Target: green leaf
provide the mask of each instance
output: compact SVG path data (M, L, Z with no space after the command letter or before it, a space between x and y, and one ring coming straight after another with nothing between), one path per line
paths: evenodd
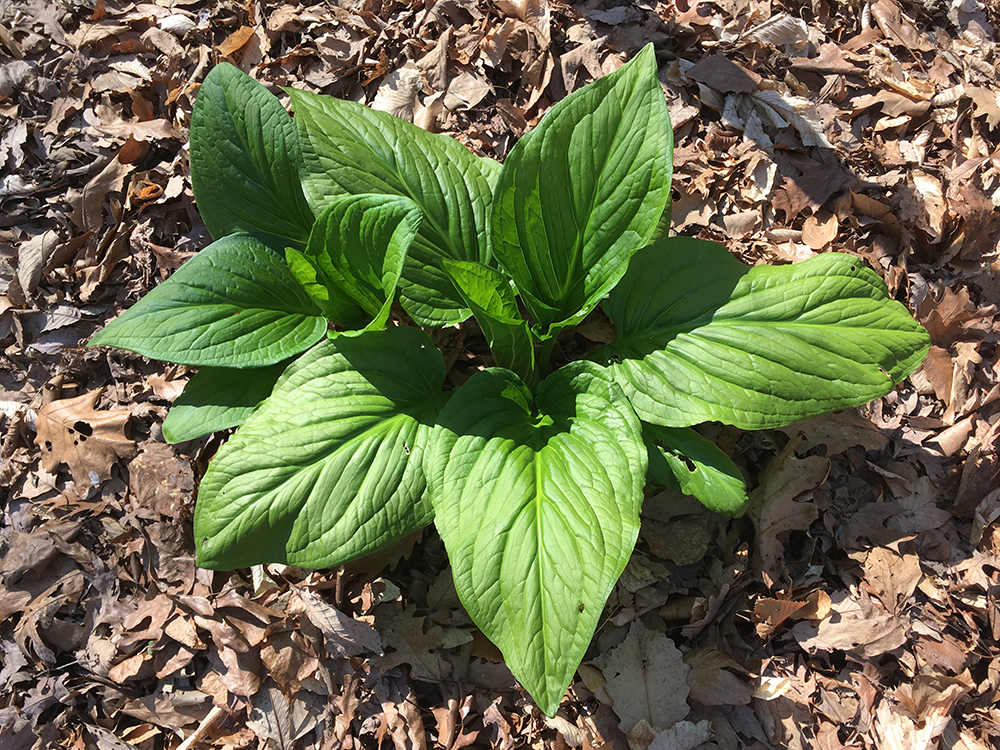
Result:
M278 247L304 245L314 219L302 191L298 170L301 155L297 130L291 118L277 98L261 85L229 63L222 63L211 70L199 91L192 114L190 136L190 165L193 190L202 219L215 239L242 231L253 234Z
M226 570L274 561L307 568L332 567L373 551L423 527L432 519L431 505L424 497L425 481L420 462L443 398L444 363L427 335L414 328L394 328L323 341L291 365L273 391L220 450L201 483L194 519L198 566Z
M359 195L337 199L318 217L303 256L316 268L316 278L331 297L349 300L363 312L369 329L383 328L388 320L395 293L408 251L421 224L421 214L418 206L408 198L378 195Z
M534 376L534 353L532 337L527 322L522 318L513 292L504 276L499 271L478 263L445 260L445 268L468 305L472 310L486 337L497 366L511 370L528 383Z
M647 458L638 420L606 369L589 362L574 362L542 381L532 410L530 392L513 373L498 368L479 372L457 390L439 417L425 462L436 525L448 552L459 597L474 622L502 651L508 666L546 714L553 715L592 637L608 596L629 559L637 536Z
M226 367L259 367L275 363L307 349L324 336L327 325L318 308L294 278L280 255L257 240L246 235L234 235L219 240L198 253L167 279L93 337L89 345L115 346L152 358L181 364Z
M476 160L476 164L487 183L491 192L495 189L502 171L502 164L490 157L480 156Z
M269 396L280 375L288 365L286 361L263 368L241 369L202 367L186 385L183 392L174 402L162 426L164 438L171 444L180 443L242 424L258 404Z
M543 339L583 320L625 272L630 256L651 239L669 201L672 170L672 130L651 44L629 64L570 95L550 109L537 128L522 137L504 163L493 207L493 248L501 264L513 278L535 322L535 332Z
M365 326L366 319L364 311L355 303L338 290L336 286L325 281L319 269L302 251L290 247L285 249L285 259L291 273L319 308L328 321L332 321L350 328Z
M748 502L745 483L741 472L734 462L713 443L690 428L671 428L648 424L643 426L644 436L666 462L681 491L696 498L711 511L728 516L738 516L744 511Z
M492 194L490 179L497 169L448 136L432 134L392 116L356 103L289 89L301 138L304 164L303 185L310 204L319 211L339 196L366 194L401 196L415 201L423 215L423 222L411 248L400 280L401 304L419 325L440 327L463 321L470 313L441 266L442 258L490 263L488 216Z
M744 266L718 244L687 238L660 240L635 255L625 276L604 308L618 329L619 339L606 349L617 377L643 421L679 428L706 421L718 421L748 429L776 427L816 415L866 403L887 393L919 365L929 348L929 336L900 303L890 299L880 278L855 257L830 252L788 267Z

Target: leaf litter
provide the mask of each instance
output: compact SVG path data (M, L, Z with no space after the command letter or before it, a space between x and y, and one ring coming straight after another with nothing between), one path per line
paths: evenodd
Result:
M0 534L0 744L14 748L452 748L471 747L700 748L989 748L1000 744L1000 489L1000 322L1000 84L996 62L1000 18L990 2L826 2L806 7L777 0L602 2L273 3L97 2L66 6L35 2L4 6L0 20L0 318L0 484L4 497ZM660 76L676 130L674 227L679 233L723 242L747 262L789 262L827 251L850 252L877 271L931 332L934 346L922 368L895 392L866 407L758 434L710 424L702 429L737 462L749 483L753 507L745 518L726 522L668 490L647 499L639 545L612 597L590 651L555 720L540 715L460 608L440 542L432 533L337 571L312 572L272 565L225 575L195 568L190 522L197 483L221 438L166 446L159 426L191 371L120 352L83 350L80 344L210 241L192 201L185 138L199 83L214 63L226 58L272 88L296 86L370 103L498 159L563 95L622 64L649 40L657 45ZM459 383L485 364L476 331L467 327L455 334L448 378ZM559 341L566 353L592 350L609 324L597 313Z

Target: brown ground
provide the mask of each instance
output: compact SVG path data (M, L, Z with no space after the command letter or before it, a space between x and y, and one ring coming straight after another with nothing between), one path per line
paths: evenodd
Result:
M347 0L314 6L181 0L149 2L0 2L0 398L2 518L0 522L0 748L79 748L591 747L644 748L988 748L1000 745L1000 559L1000 359L996 302L1000 301L1000 79L996 5L956 0L737 0L612 3ZM458 607L442 546L430 530L413 548L342 571L313 573L274 566L226 575L194 568L190 521L197 482L221 437L170 448L158 426L190 372L117 351L81 349L88 337L209 241L191 198L185 134L199 82L215 62L227 58L267 85L302 87L366 101L454 135L478 152L501 158L552 102L623 62L649 40L656 44L676 132L675 229L722 242L749 261L787 262L829 250L855 253L878 272L932 334L933 348L922 369L894 393L869 407L773 432L714 431L748 475L754 509L741 521L724 521L665 494L647 501L641 540L557 720L544 719ZM461 353L455 377L478 361Z

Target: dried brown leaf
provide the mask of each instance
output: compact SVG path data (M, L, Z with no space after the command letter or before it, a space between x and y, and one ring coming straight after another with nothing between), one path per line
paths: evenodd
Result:
M689 689L686 681L689 668L684 662L681 652L666 635L647 628L637 619L632 624L625 640L609 652L600 656L594 662L601 670L606 681L605 687L612 700L613 708L619 717L622 731L628 733L641 721L647 722L649 726L661 729L668 728L685 717L689 710L687 699Z
M839 229L839 221L835 214L825 212L807 217L804 222L802 232L802 240L814 250L821 250L831 243L837 236Z
M782 561L784 547L778 536L789 531L807 529L818 516L818 508L810 502L796 502L796 497L817 487L825 480L830 468L829 459L814 455L799 459L791 456L791 450L787 449L782 453L772 458L765 467L760 484L750 495L751 505L749 514L757 530L759 568L769 586L783 576L784 565Z
M254 29L250 26L243 26L230 34L217 48L218 53L223 57L229 57L246 45L254 35Z
M139 507L146 508L169 518L183 517L193 501L195 478L190 463L176 455L174 449L166 444L150 441L142 445L142 452L129 462L129 473L135 504Z
M831 456L839 454L854 446L862 446L866 451L881 450L886 448L889 442L888 437L869 420L862 417L855 408L841 411L794 423L779 430L790 436L796 436L800 439L795 448L796 453L803 454L821 445L826 445L826 455Z
M799 622L790 632L807 653L845 651L868 657L878 656L901 646L907 642L907 632L902 622L894 615L875 612L871 607L865 608L845 591L841 591L831 597L832 603L829 616L817 624L807 621Z
M905 609L922 576L918 555L911 553L898 554L884 547L878 547L867 553L863 562L864 579L870 590L890 613L898 615Z
M128 410L115 410L99 411L93 408L103 392L101 388L74 398L57 400L43 407L38 413L36 443L41 450L43 467L55 473L60 463L67 463L77 485L81 487L96 486L110 478L111 466L120 458L132 458L136 453L136 443L125 435L125 428L131 415Z
M442 646L443 629L435 625L423 630L428 618L415 615L416 605L412 604L404 609L398 609L395 603L386 603L375 609L376 622L386 654L373 660L383 672L405 663L411 665L411 673L414 678L435 682L444 679L450 674L449 668L436 650Z

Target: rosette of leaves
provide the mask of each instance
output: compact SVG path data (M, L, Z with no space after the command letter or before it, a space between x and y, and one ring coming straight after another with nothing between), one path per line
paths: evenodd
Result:
M769 428L879 398L916 368L929 348L928 335L857 258L830 252L789 267L746 267L716 243L663 236L670 203L672 132L651 46L623 67L565 98L516 144L503 165L474 155L456 141L351 102L289 89L294 121L274 95L229 64L214 68L200 90L191 124L191 174L197 205L215 241L91 340L171 362L200 366L162 426L172 443L239 425L212 461L199 488L194 525L198 564L221 570L275 561L310 568L335 566L373 551L433 522L445 543L460 600L480 630L500 647L512 671L546 714L553 715L590 642L604 605L634 548L646 481L675 484L719 514L738 515L748 501L741 474L731 459L691 427L712 420L746 429ZM497 363L447 391L443 359L424 330L399 323L402 316L426 328L450 326L474 315ZM603 303L618 339L594 356L551 371L549 357L556 338ZM397 302L408 316L392 315Z

